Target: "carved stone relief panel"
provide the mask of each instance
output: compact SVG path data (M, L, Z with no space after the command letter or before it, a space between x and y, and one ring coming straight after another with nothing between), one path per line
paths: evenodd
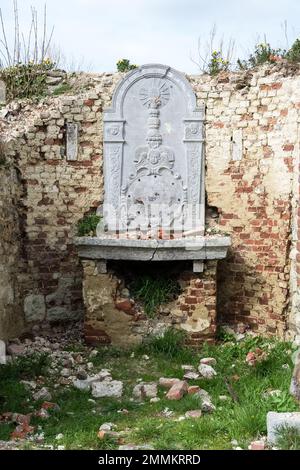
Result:
M114 95L112 108L106 111L104 117L104 160L105 200L104 204L105 222L110 230L152 230L154 234L159 228L174 230L180 229L189 230L195 229L202 233L204 229L204 187L203 158L202 154L204 107L197 108L195 95L185 77L171 68L161 65L146 65L135 70L128 74L118 87Z

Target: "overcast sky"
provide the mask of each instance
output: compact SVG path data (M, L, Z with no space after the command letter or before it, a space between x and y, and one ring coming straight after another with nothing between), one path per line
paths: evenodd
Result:
M224 35L225 40L232 36L236 42L236 56L246 56L247 52L255 43L259 34L262 40L264 33L273 47L287 47L283 26L285 19L288 25L288 37L290 44L300 33L300 0L47 0L48 26L55 25L54 42L61 48L68 60L90 71L114 71L117 60L121 58L128 58L134 63L139 64L155 62L166 64L190 73L197 73L198 70L191 57L197 60L197 45L199 36L205 44L214 22L217 26L218 36ZM27 31L30 17L30 5L35 6L41 14L45 0L19 0L21 30ZM8 37L13 30L12 0L0 0L1 7L7 27Z

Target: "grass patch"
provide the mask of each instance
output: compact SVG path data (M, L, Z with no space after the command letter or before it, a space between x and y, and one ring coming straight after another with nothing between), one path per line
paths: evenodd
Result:
M283 450L300 450L300 432L298 429L284 426L282 426L282 427L278 429L277 446L278 447Z
M51 388L53 399L60 407L59 411L52 412L48 421L34 418L33 423L40 426L45 436L45 444L64 445L66 449L117 449L119 444L112 439L98 440L97 433L100 425L106 422L113 422L124 443L147 444L157 449L191 450L195 449L230 449L232 439L237 440L239 446L247 449L250 442L266 434L266 415L268 411L299 411L299 406L288 393L292 370L292 349L291 344L270 339L248 337L240 342L229 340L214 345L204 344L201 350L196 352L185 347L184 338L178 330L167 330L162 338L150 338L146 344L130 351L125 351L108 347L99 349L97 356L90 358L94 365L94 373L104 367L111 369L113 378L123 380L124 392L122 399L104 398L90 402L91 394L71 387ZM217 376L211 380L199 379L190 382L208 391L217 409L212 413L203 415L198 419L179 419L187 411L201 407L197 397L188 395L179 401L167 401L164 389L159 389L160 402L152 403L147 399L142 403L132 397L132 390L139 379L145 381L157 381L161 376L183 378L182 364L186 363L198 366L200 358L206 356L216 357ZM24 378L29 379L47 374L47 358L33 356L29 358L21 358L6 366L0 368L0 378L1 412L10 411L27 413L39 408L40 404L33 401L20 380ZM245 362L246 354L257 346L269 354L265 361L252 367ZM285 433L280 448L299 449L299 437L289 431ZM0 439L8 439L13 426L0 422ZM234 401L228 392L225 379L231 386L238 397L238 402ZM272 389L281 390L278 398L265 393ZM225 402L219 399L220 394L229 396ZM166 407L172 413L168 418L164 413ZM54 438L60 433L64 436L58 441Z
M29 392L25 387L21 380L34 380L39 376L47 374L47 368L49 364L49 357L45 354L35 354L30 356L17 358L10 363L0 366L0 415L6 411L25 414L32 412L34 408L31 394ZM1 423L0 421L0 440L9 440L10 435L14 428L13 424Z
M25 380L35 379L34 378L40 375L46 374L50 362L49 358L47 354L43 353L44 354L36 354L17 358L11 362L7 364L0 367L0 381Z
M52 93L53 96L59 96L67 93L71 91L72 91L72 86L68 83L64 83L55 88L53 92Z
M163 304L173 300L180 292L180 287L177 281L171 278L167 278L164 276L141 275L133 280L130 285L130 291L135 299L142 302L145 313L150 317L155 316L158 307Z
M184 331L173 328L169 328L160 336L151 336L141 345L137 348L137 352L141 354L160 355L165 357L169 359L175 358L187 361L192 359L194 355L193 351L185 346L186 335Z

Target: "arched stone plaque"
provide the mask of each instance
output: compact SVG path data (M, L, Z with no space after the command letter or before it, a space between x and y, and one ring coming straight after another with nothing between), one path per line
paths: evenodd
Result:
M104 112L104 179L105 183L104 222L109 231L149 231L155 233L160 229L174 231L193 232L202 235L204 231L204 182L203 137L204 106L197 107L195 95L189 83L182 74L164 65L150 64L138 68L127 74L115 91L111 108Z

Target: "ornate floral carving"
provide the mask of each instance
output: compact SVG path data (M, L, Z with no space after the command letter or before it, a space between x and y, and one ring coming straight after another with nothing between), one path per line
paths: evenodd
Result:
M116 137L117 136L120 134L120 126L116 125L113 125L107 128L107 133L108 135Z
M201 131L201 124L198 122L192 122L187 125L186 124L185 133L185 138L188 139L198 138L201 137L202 132Z
M189 196L190 194L189 201L195 205L199 204L199 186L197 183L200 178L200 156L199 152L198 147L193 144L189 143L188 145L187 155L189 163L189 173L188 178Z
M110 184L110 192L112 200L110 201L116 208L120 200L119 199L120 175L121 163L121 145L110 145L108 158L109 157Z

